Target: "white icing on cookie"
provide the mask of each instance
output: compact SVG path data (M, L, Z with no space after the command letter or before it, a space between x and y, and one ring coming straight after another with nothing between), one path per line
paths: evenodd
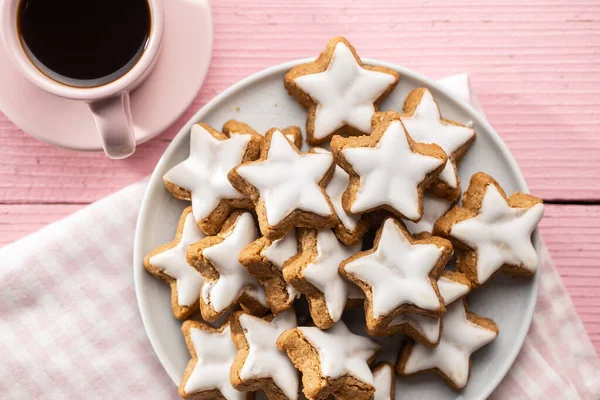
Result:
M536 251L531 241L531 236L543 216L544 210L543 204L537 204L530 208L511 208L494 185L491 184L487 186L481 207L477 216L457 223L451 227L450 235L462 241L477 252L477 265L478 283L484 283L504 264L518 265L532 272L537 270L538 259Z
M423 309L436 310L440 308L440 302L431 283L429 275L440 259L443 249L433 244L412 244L396 224L393 219L389 218L384 222L382 233L375 252L359 258L345 265L344 270L353 276L371 287L373 318L378 318L392 312L402 305L411 304Z
M373 383L373 376L371 371L367 362L379 350L379 345L374 341L366 337L358 335L352 333L341 320L331 328L325 331L321 330L316 327L300 327L302 334L306 338L319 354L321 371L323 376L335 379L347 374L352 376L359 380L372 385Z
M245 267L239 263L238 256L245 246L257 239L258 233L252 215L246 212L238 217L232 230L221 243L214 245L203 250L204 257L208 259L212 265L219 273L219 278L215 281L206 281L202 287L203 300L217 312L223 311L233 303L243 291L266 307L265 293L263 288L253 276L249 275Z
M296 254L298 251L297 247L296 230L292 229L281 239L273 241L272 244L262 250L260 254L264 257L280 270L282 269L283 263Z
M202 391L217 390L228 400L244 400L246 397L246 393L238 391L232 387L229 379L231 366L236 355L237 351L230 337L230 327L228 326L221 332L207 332L193 327L190 331L190 336L197 358L197 363L187 381L184 388L185 392L189 394Z
M440 293L446 305L451 304L457 300L462 297L470 291L470 287L467 285L460 282L455 281L444 276L441 276L437 283Z
M238 167L236 172L250 184L257 188L264 203L269 225L274 226L278 224L295 210L299 209L322 216L328 216L332 214L331 207L319 184L333 164L333 158L331 154L297 153L293 145L284 136L280 131L273 132L267 159Z
M316 139L322 139L328 136L344 125L348 125L366 134L371 131L371 117L375 111L373 103L394 83L395 77L390 74L368 70L362 67L356 60L353 54L346 44L340 42L336 46L332 57L327 69L323 72L296 77L295 82L299 88L310 96L313 101L317 103L313 134Z
M388 364L384 364L373 371L374 385L376 389L374 397L374 400L392 400L391 395L392 385L394 378L394 371L392 366Z
M342 196L349 183L349 176L343 169L338 166L337 165L334 174L326 189L327 194L330 196L335 212L343 226L349 231L354 231L360 218L359 216L353 215L349 215L344 209L342 203Z
M418 185L424 180L426 176L442 164L441 159L412 152L401 121L392 121L375 147L346 148L342 150L344 156L360 178L360 185L350 211L354 213L361 213L383 205L391 206L409 219L414 220L420 218Z
M422 199L423 205L423 214L421 219L417 224L409 220L403 220L408 231L412 234L422 233L423 232L432 233L435 222L451 208L452 202L437 197L427 192L425 192Z
M192 213L188 213L185 219L181 238L178 244L172 248L160 253L153 255L149 260L150 264L176 280L177 296L177 301L180 306L185 306L189 307L199 300L200 293L200 289L204 280L203 276L194 268L189 265L186 260L186 252L189 245L203 239L205 236L201 231L195 221Z
M284 136L292 143L295 145L296 145L296 138L294 134L285 134Z
M335 212L342 225L349 231L354 231L360 218L359 216L349 215L344 209L342 203L342 196L349 183L349 175L340 167L336 165L333 177L326 187L326 191L331 200ZM317 153L322 153L331 154L328 150L316 147L312 150Z
M294 134L290 133L286 134L283 135L289 140L289 141L295 145L296 145L296 137ZM233 135L244 135L244 133L240 132L232 131L228 134ZM263 135L264 137L264 134Z
M418 332L430 343L437 343L441 328L441 318L434 318L413 314L406 313L398 316L391 322L390 327L395 327L405 323L409 324Z
M404 313L395 317L390 324L390 328L406 323L410 324L413 328L426 338L429 343L437 343L441 328L441 319L424 316L416 314ZM453 302L467 294L470 290L470 286L452 280L442 276L438 281L438 287L441 295L444 300L446 306L452 304Z
M463 302L456 302L449 307L443 318L443 330L439 345L434 348L429 348L419 343L415 343L403 371L409 374L433 368L437 368L454 382L460 389L466 385L469 374L469 360L472 353L493 340L497 336L496 332L484 328L468 320Z
M362 298L361 294L357 287L344 279L338 272L338 268L341 262L357 252L360 251L362 243L352 246L346 246L338 240L333 232L329 229L322 229L317 232L317 257L304 269L303 274L304 279L313 285L323 293L325 301L331 320L335 322L339 321L343 312L348 298Z
M270 245L261 251L261 255L274 265L281 271L282 269L283 263L293 256L298 253L298 247L296 235L296 229L293 229L288 232L284 238L273 241ZM290 285L286 284L286 289L290 297L299 297L300 293Z
M474 130L469 127L457 126L447 123L442 123L439 109L433 98L432 94L427 89L423 94L413 116L400 118L404 125L410 136L417 142L430 143L434 143L438 145L446 152L449 157L460 148L466 144L475 134ZM455 189L458 185L457 172L449 158L445 167L439 175L439 179Z
M196 221L203 220L211 214L223 199L240 199L245 197L233 187L227 177L228 172L234 167L241 163L250 140L250 135L237 135L225 140L218 140L200 125L194 125L191 130L190 139L190 154L188 158L169 170L164 176L165 180L191 192L192 209Z
M271 378L288 399L293 400L298 399L299 383L299 374L285 352L280 351L276 345L277 338L286 330L297 327L296 317L293 309L279 314L270 322L250 315L244 314L239 317L239 321L244 331L245 337L249 347L249 353L240 372L240 378L244 380L266 378Z

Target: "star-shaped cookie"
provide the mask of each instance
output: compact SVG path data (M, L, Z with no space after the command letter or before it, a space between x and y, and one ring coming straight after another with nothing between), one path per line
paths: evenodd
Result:
M337 217L337 222L334 228L334 232L340 241L349 246L359 243L362 238L367 231L371 222L374 218L370 215L352 215L346 212L343 207L342 197L349 183L349 175L340 167L336 165L334 173L325 190L330 198L334 210ZM313 147L310 152L331 154L328 150L317 147Z
M281 313L276 316L270 315L264 318L260 318L241 312L234 313L231 318L232 339L238 351L237 355L231 370L231 380L234 387L239 390L264 390L270 400L297 400L300 387L300 376L285 352L278 349L276 343L279 336L286 330L296 328L297 324L295 312L291 309Z
M267 304L273 313L277 314L284 311L292 306L293 303L301 294L283 279L282 268L284 263L298 252L298 244L296 236L296 229L291 229L284 238L273 241L263 236L250 244L243 249L238 258L240 263L245 266L250 274L256 277L265 288Z
M331 142L331 146L335 160L350 176L350 181L342 199L344 209L351 214L361 214L378 210L386 210L401 218L418 222L422 215L422 198L424 190L435 180L444 167L447 160L446 154L438 145L415 142L405 130L398 114L394 112L388 112L376 123L371 136L344 138L336 135Z
M408 231L417 238L429 237L433 232L433 228L436 221L446 213L452 206L453 202L438 197L431 194L428 189L423 195L422 201L423 207L423 213L420 221L416 223L409 220L403 220L404 223Z
M434 225L434 233L451 239L456 247L465 250L457 257L457 269L465 274L476 288L484 283L494 274L500 270L513 277L533 275L538 268L538 258L531 237L543 215L544 211L542 200L533 196L517 192L508 198L498 183L490 175L480 172L472 176L469 188L463 198L462 207L457 206L452 209Z
M222 130L227 136L230 136L240 134L260 134L254 130L251 126L245 123L235 120L229 120L223 125ZM302 133L299 127L295 126L289 126L281 130L284 134L287 139L293 143L299 150L302 146L303 140Z
M217 329L206 323L192 320L183 322L182 329L188 349L192 357L185 370L179 388L179 394L182 398L187 400L223 398L227 400L248 400L252 398L252 392L241 392L234 389L230 382L230 370L237 353L235 346L231 338L230 327L228 322Z
M473 128L462 125L457 122L442 118L439 108L430 91L425 88L419 88L411 91L405 100L403 108L404 113L401 119L409 135L417 142L438 144L446 152L448 159L444 168L429 190L436 195L452 201L457 199L461 192L457 169L457 165L464 156L475 139L476 135Z
M374 381L374 385L376 389L374 396L374 400L394 400L395 396L395 374L393 365L388 362L383 362L376 365L372 370Z
M186 252L189 245L202 239L206 236L199 228L194 219L191 207L187 207L183 212L178 223L176 235L172 242L159 246L146 256L144 260L144 266L148 272L169 284L171 288L171 302L174 315L179 319L186 319L199 309L200 288L204 280L203 276L195 269L188 264L186 258Z
M191 200L194 218L206 235L213 235L217 233L232 210L239 208L252 209L253 205L251 200L236 190L227 179L228 172L240 163L257 159L260 152L260 145L264 139L256 133L239 134L229 137L206 124L200 123L192 126L190 136L190 153L188 158L167 171L163 178L167 190L175 197L182 200Z
M391 322L387 328L380 329L377 331L369 331L370 334L378 336L391 336L400 333L407 335L429 347L435 347L439 342L442 330L442 318L435 318L409 313L403 313L396 316ZM441 295L444 301L446 307L469 293L471 287L469 281L463 274L453 271L445 270L437 283Z
M426 372L436 372L445 380L447 384L456 390L460 390L466 386L470 372L470 355L495 339L498 334L498 326L491 320L466 311L466 303L458 301L448 307L447 313L443 316L443 327L441 339L437 347L427 347L421 344L409 341L403 345L397 364L397 372L402 375L409 375Z
M369 366L375 359L379 351L379 345L371 339L352 333L341 320L331 328L325 331L315 327L299 327L285 331L277 341L278 348L287 352L294 365L302 372L303 392L310 399L324 399L331 395L343 399L372 399L375 390L373 376Z
M395 87L399 79L399 73L388 68L363 65L352 45L345 38L337 37L330 40L325 50L315 61L295 67L284 76L284 84L289 93L297 98L302 105L308 108L308 117L306 127L308 144L318 144L327 141L335 134L362 135L371 133L370 119L377 110L377 106Z
M324 189L334 172L333 156L326 154L302 153L289 141L279 129L273 128L266 133L266 137L261 149L260 158L256 161L244 163L230 171L229 179L235 188L247 195L255 202L261 233L272 241L281 238L293 227L333 227L337 219L332 207L331 202Z
M283 273L285 280L301 293L305 295L308 301L310 313L315 325L322 329L328 329L340 320L349 300L362 300L364 297L358 288L347 281L339 274L338 269L340 263L360 250L361 243L349 247L339 241L331 229L299 229L298 235L300 246L300 252L284 264Z
M434 317L439 317L446 310L437 285L437 281L445 265L450 259L453 253L452 244L447 240L434 236L424 239L414 239L406 230L402 223L391 217L386 219L376 235L373 249L357 253L340 264L340 273L360 287L366 295L365 306L365 314L368 330L376 330L388 326L396 315L407 312Z
M215 236L209 236L189 246L187 252L187 262L198 270L206 279L201 288L200 309L203 318L208 321L214 321L238 303L249 313L261 315L268 311L264 289L255 277L249 275L245 267L239 263L238 258L241 251L249 244L258 238L258 234L252 214L244 211L239 210L232 213L224 223L221 231Z

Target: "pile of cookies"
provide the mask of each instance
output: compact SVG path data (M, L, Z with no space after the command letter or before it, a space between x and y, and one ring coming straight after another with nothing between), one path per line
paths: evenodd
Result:
M436 372L456 391L465 387L470 373L470 355L499 335L495 322L467 311L466 296L500 271L514 277L534 275L539 263L530 237L543 215L542 200L526 194L507 195L493 178L482 172L475 174L462 198L457 166L477 136L473 128L443 118L429 89L417 88L407 96L402 110L379 112L378 105L395 87L400 77L393 69L364 65L347 39L337 37L315 61L295 67L285 75L284 86L308 111L305 142L313 148L302 153L303 139L300 128L271 129L263 136L242 122L229 121L219 131L203 123L192 126L189 157L163 175L166 189L178 199L192 201L182 214L174 241L157 248L145 257L146 270L171 285L173 314L184 322L182 328L191 357L178 391L184 399L246 399L263 390L270 399L297 399L301 388L308 399L394 399L394 376ZM380 345L369 336L392 336L404 342L395 366L385 362L374 366ZM364 305L365 331L352 333L341 319L345 310ZM301 313L302 296L308 303L308 316ZM455 254L455 271L446 267Z

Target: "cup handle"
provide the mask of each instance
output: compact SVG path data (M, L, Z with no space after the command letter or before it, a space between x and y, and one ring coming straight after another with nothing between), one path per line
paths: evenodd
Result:
M90 102L88 105L94 117L95 123L102 140L105 153L112 159L120 159L128 157L135 151L136 145L130 106L130 98L128 92L124 92L115 96Z

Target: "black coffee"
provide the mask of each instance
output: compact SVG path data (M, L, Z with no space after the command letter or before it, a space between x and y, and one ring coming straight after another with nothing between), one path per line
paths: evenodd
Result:
M151 25L149 5L146 0L22 0L19 5L18 26L22 44L29 57L39 70L54 80L73 86L88 87L103 85L117 79L131 69L141 56L146 46Z

